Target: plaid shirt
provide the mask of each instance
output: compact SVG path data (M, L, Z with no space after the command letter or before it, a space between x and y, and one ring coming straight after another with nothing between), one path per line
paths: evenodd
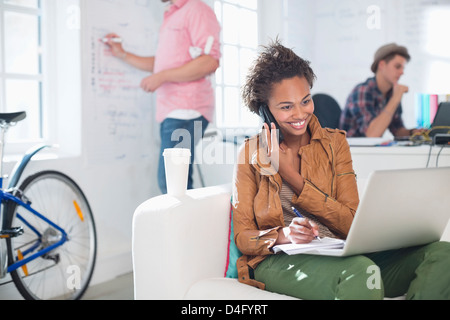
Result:
M383 110L392 95L392 90L389 91L385 99L377 86L375 78L374 77L366 80L366 82L358 84L348 97L346 105L342 113L340 121L340 129L347 131L347 137L366 137L366 132L372 120L378 116ZM402 106L400 104L395 113L389 126L389 130L393 133L398 129L404 127L402 116Z

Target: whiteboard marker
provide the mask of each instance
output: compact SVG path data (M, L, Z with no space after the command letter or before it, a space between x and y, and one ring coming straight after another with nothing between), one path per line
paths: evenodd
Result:
M101 40L105 43L106 43L110 40L114 43L122 43L122 39L117 37L109 39L108 38L104 38Z

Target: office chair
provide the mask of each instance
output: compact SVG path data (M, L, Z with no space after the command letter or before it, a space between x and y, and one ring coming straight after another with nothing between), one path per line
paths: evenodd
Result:
M322 127L326 127L334 129L339 128L340 118L342 111L339 105L336 100L332 97L326 94L315 94L312 98L314 102L315 108L314 114L316 115Z

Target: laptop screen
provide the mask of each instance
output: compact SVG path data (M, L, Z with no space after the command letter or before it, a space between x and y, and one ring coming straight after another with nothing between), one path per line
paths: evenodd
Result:
M438 126L446 126L450 127L450 102L442 102L440 104L433 123L432 128Z

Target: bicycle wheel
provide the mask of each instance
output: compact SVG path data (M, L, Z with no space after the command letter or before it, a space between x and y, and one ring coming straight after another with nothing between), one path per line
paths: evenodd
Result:
M17 198L21 194L22 201L30 203L31 207L64 230L67 235L67 242L30 262L10 273L17 288L25 299L39 300L58 299L68 300L81 298L89 284L95 265L97 245L94 219L88 202L82 191L72 179L62 173L54 171L43 171L30 176L25 179L16 193ZM62 239L62 233L23 207L10 201L7 207L8 227L23 226L24 234L7 240L9 264L31 255L56 243Z

